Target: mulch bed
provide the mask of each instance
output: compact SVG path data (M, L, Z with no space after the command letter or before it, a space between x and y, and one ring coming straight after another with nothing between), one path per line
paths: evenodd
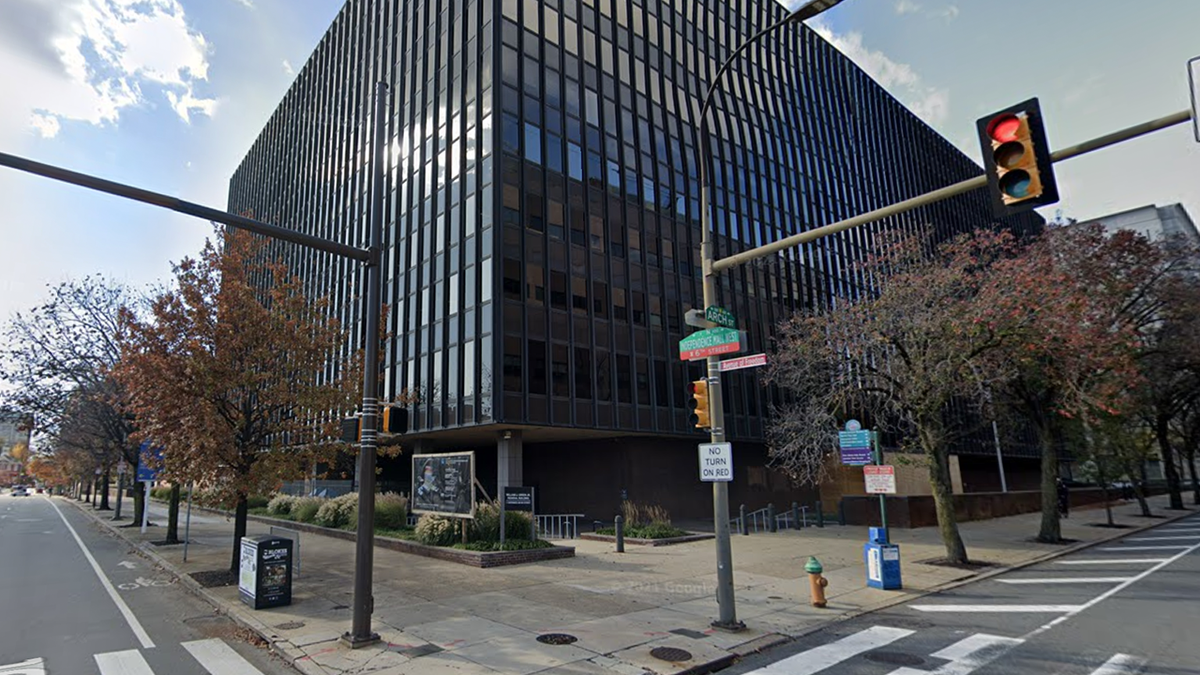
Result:
M210 570L191 573L190 576L204 588L209 588L229 586L235 585L238 580L237 575L227 570Z

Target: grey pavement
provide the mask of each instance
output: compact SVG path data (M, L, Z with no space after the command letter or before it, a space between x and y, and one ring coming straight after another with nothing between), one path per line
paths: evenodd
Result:
M42 496L18 497L2 495L0 505L0 673L10 674L9 665L26 664L15 673L79 675L281 675L292 671L281 659L245 640L256 637L177 584L174 576L139 556L131 546L63 499Z
M1200 642L1195 639L1200 613L1200 515L1190 517L1121 539L870 614L808 635L785 647L746 659L729 671L733 675L916 675L926 673L962 675L1130 675L1143 673L1178 675L1200 673Z
M866 528L832 527L733 537L738 616L748 629L734 634L713 631L709 624L717 615L713 541L653 548L630 546L620 555L606 542L573 541L576 558L482 570L385 549L376 549L373 628L384 638L380 645L355 651L341 646L335 639L349 628L354 556L353 542L307 533L300 536L301 565L291 607L253 611L238 602L235 587L207 589L202 593L240 622L255 629L302 672L315 674L374 673L397 675L404 673L673 673L727 664L736 657L805 635L856 616L919 598L931 591L1074 550L1070 547L1030 543L1039 519L1038 514L962 524L962 530L972 558L997 565L977 572L922 563L944 555L936 529L893 530L893 540L901 545L905 584L903 592L867 589L861 554ZM192 523L192 541L187 564L179 547L153 549L169 568L184 573L227 567L232 543L232 521L208 512ZM1128 533L1093 526L1104 517L1101 511L1077 511L1064 524L1064 534L1084 545ZM830 580L828 609L810 606L804 564L810 554L820 559ZM1117 506L1117 519L1135 528L1165 522L1134 517L1135 504ZM649 654L657 646L686 650L688 658L675 662L660 661ZM578 641L562 646L538 643L537 636L550 632L572 634ZM136 542L162 538L161 530L146 536L128 530L122 533ZM267 524L251 522L249 534L266 533ZM163 522L164 505L152 506L155 522Z

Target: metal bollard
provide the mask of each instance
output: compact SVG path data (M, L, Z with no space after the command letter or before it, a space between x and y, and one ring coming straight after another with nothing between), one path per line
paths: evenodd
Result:
M769 503L767 509L768 527L768 531L772 533L777 532L776 509L774 503Z
M808 527L807 517L809 508L808 506L801 507L802 515L802 527Z
M616 515L615 520L616 553L624 553L624 519L622 515Z
M816 518L817 528L824 528L824 515L822 503L819 499L816 503Z
M740 514L741 534L745 535L749 535L749 529L748 524L746 518L746 507L744 503L740 507Z
M794 501L791 506L792 529L801 529L801 522L799 518L799 508L798 503Z
M844 501L839 501L838 510L838 521L840 526L845 526L846 524L845 510L844 505Z

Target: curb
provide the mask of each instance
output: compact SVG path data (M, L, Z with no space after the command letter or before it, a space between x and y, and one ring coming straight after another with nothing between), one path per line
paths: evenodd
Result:
M140 555L148 559L157 566L175 576L186 589L212 606L217 613L229 618L242 628L252 631L267 643L269 650L297 671L306 672L296 663L300 658L288 652L276 635L270 632L265 624L252 621L229 608L224 600L213 594L193 578L157 553L149 542L138 542L131 539L115 525L87 511L72 500L67 500L82 513L109 531L110 534L126 542Z

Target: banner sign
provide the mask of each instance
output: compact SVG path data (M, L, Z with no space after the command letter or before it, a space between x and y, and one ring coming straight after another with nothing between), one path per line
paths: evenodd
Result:
M475 493L474 452L460 452L439 454L413 455L412 512L417 513L433 513L451 517L472 518L475 506Z

